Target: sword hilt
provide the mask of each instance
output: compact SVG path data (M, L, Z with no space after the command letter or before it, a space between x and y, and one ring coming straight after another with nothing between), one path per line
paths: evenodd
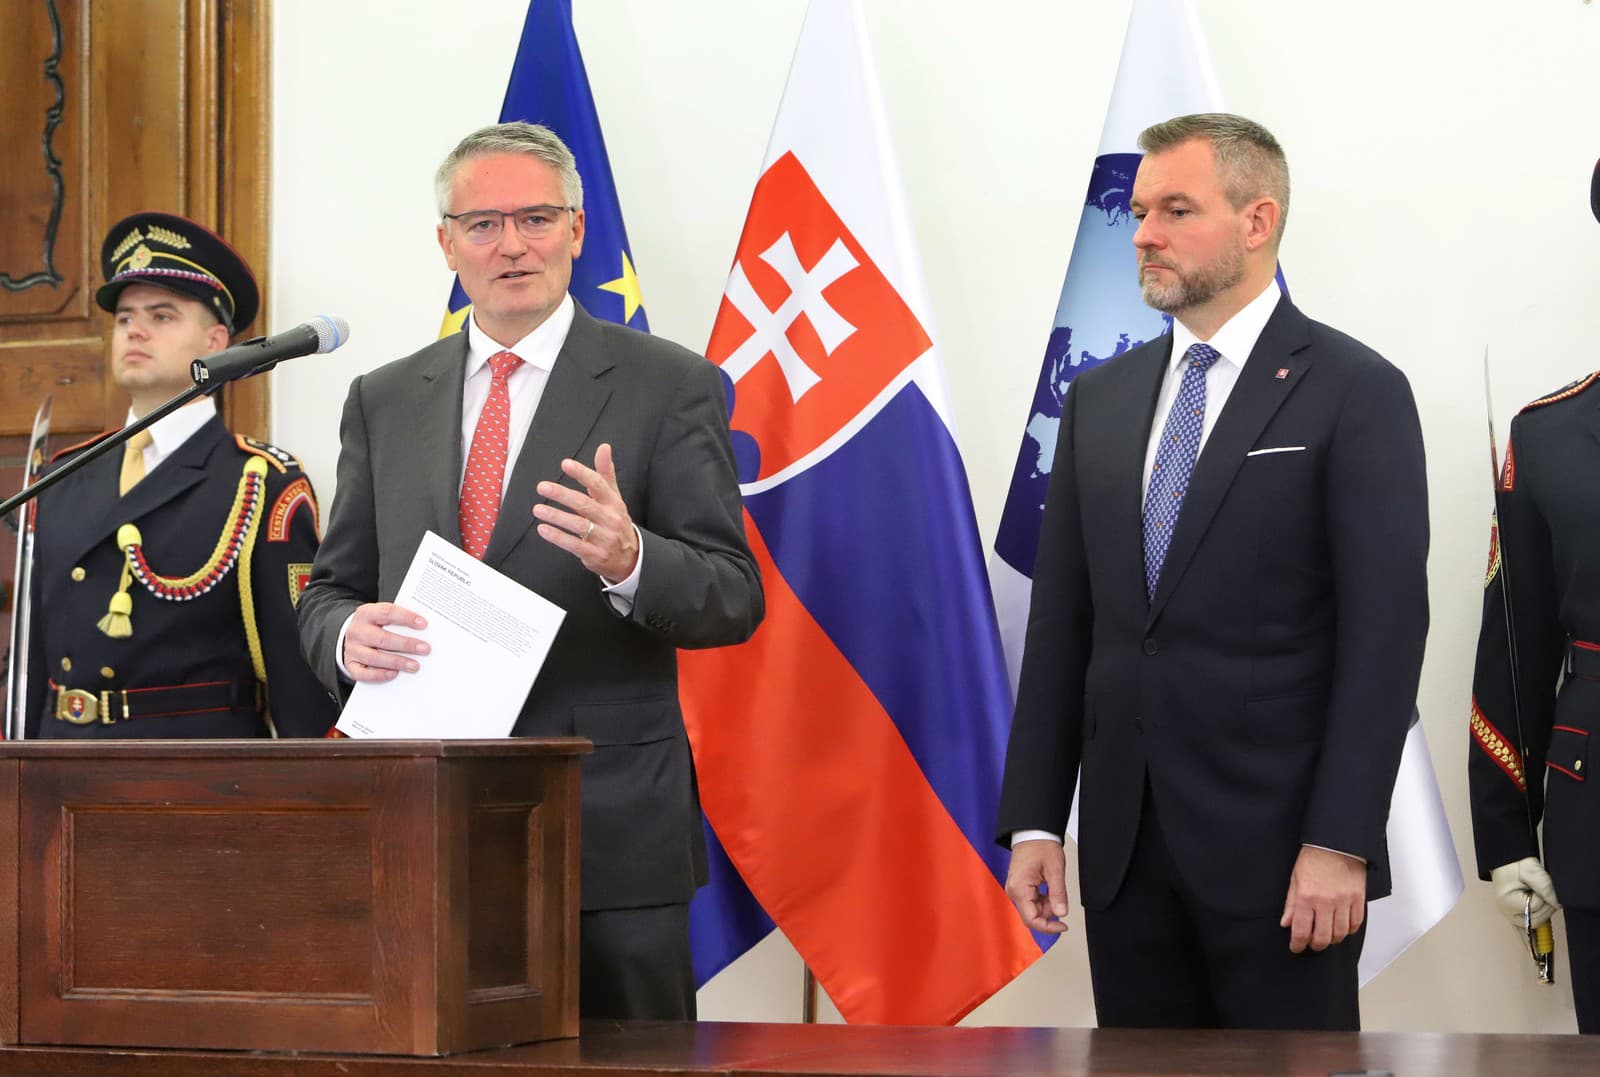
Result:
M1540 984L1552 984L1554 980L1554 955L1553 928L1549 920L1535 927L1532 923L1531 901L1533 896L1530 891L1525 897L1524 924L1530 952L1535 964Z

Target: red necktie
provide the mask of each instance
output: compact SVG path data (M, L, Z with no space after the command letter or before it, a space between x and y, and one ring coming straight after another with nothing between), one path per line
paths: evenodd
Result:
M473 434L460 499L460 523L464 547L473 557L481 559L486 551L497 518L502 497L502 486L508 454L509 402L507 378L523 361L509 351L502 351L488 358L493 378L488 396Z

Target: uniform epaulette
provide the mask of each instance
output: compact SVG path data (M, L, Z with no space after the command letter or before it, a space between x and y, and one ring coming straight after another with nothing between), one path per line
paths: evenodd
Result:
M291 470L304 471L302 465L294 455L276 446L255 439L243 434L235 435L235 440L239 448L244 452L258 456L266 460L281 473Z
M95 435L90 438L58 450L50 459L52 463L68 455L89 447L119 432L119 430L108 431Z
M1596 371L1574 381L1554 392L1531 402L1520 409L1519 414L1573 397L1583 392L1600 377L1600 371Z

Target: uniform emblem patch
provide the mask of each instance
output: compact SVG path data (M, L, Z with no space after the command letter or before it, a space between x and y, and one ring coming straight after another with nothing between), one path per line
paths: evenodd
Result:
M313 530L320 535L317 507L308 478L302 477L289 484L279 495L268 516L266 539L270 542L283 542L288 540L291 522L295 513L303 504L311 510Z
M312 568L312 563L289 563L287 567L288 587L292 606L297 607L300 598L309 581Z

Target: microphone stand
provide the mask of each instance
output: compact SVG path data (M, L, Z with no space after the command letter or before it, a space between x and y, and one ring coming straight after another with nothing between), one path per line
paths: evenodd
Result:
M229 382L246 378L272 369L279 360L275 360L231 374L208 373L198 359L192 371L196 384L181 392L146 415L101 440L60 467L42 475L34 482L0 504L0 518L4 518L18 507L32 500L81 468L121 445L131 437L199 397L213 395Z

